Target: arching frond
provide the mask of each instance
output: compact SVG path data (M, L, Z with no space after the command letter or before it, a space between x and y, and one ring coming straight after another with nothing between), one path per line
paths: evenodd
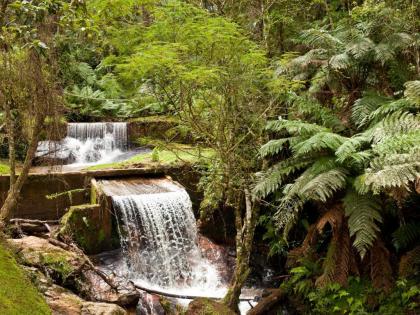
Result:
M371 195L361 195L352 190L350 190L343 199L345 209L345 213L348 218L348 223L351 237L354 237L353 245L359 253L362 258L363 258L368 250L372 245L376 238L379 230L378 223L382 222L382 218L380 214L380 207L379 200L375 197Z
M304 31L303 31L299 37L299 41L303 44L315 48L320 48L320 47L329 49L334 50L343 45L342 41L332 35L328 31L321 29L309 29Z
M327 149L331 150L333 152L339 148L343 144L347 138L341 136L337 134L330 132L320 132L307 139L296 144L292 148L296 156L303 156L313 152L316 152Z
M371 122L377 122L384 118L388 115L396 112L401 111L401 112L410 110L413 107L411 103L406 99L402 99L390 102L386 102L375 110L370 113L368 117L368 121Z
M276 132L285 131L292 135L306 136L310 136L316 133L324 131L328 131L328 129L324 127L320 126L316 124L307 123L299 120L292 120L280 119L278 120L269 122L266 127L267 130Z
M386 43L379 43L374 49L374 56L375 60L383 65L392 60L396 57L394 51L390 45Z
M368 168L363 176L364 183L369 189L375 193L378 193L383 190L395 188L410 190L409 184L414 182L420 175L420 152L412 152L414 153L398 154L392 154L376 158L371 163L370 168Z
M356 158L355 154L359 153L358 152L362 147L364 145L370 142L370 138L364 134L360 134L354 136L350 138L346 138L344 142L338 147L335 153L337 160L339 163L343 163L347 160L351 160L352 158Z
M284 184L284 180L296 172L310 165L313 162L309 159L299 159L291 158L280 162L270 168L266 171L258 174L259 180L253 191L254 194L259 197L264 197L280 189L280 187Z
M343 52L345 53L338 54L331 57L329 61L329 65L332 69L337 70L341 70L346 69L351 65L351 61L350 57L347 53Z
M412 130L420 129L420 121L419 117L409 112L403 111L397 111L387 116L382 120L371 128L372 135L372 139L374 143L378 143L384 139L391 136L402 133L406 133Z
M291 138L289 137L287 138L278 139L274 140L271 140L265 144L260 148L259 153L262 158L275 155L282 151L284 149L284 145L288 143Z
M415 105L415 106L420 107L420 80L416 80L418 81L410 81L405 84L406 89L405 92L405 96L409 102L410 102Z
M370 123L370 115L385 102L389 99L374 93L366 93L363 97L357 100L354 104L352 108L352 119L356 126L360 128L366 126Z
M346 53L348 54L357 60L362 60L367 58L368 54L373 53L374 53L375 47L375 43L371 40L370 39L365 37L362 37L346 46Z
M311 201L309 200L326 202L328 198L332 197L335 192L345 187L347 171L336 164L333 158L326 157L324 158L320 158L308 168L292 183L285 186L283 192L288 199L298 195L300 199L304 201Z
M391 154L403 153L407 153L411 150L416 147L420 148L420 129L415 129L405 133L397 134L393 136L384 139L380 142L373 146L373 152L381 156L385 156Z

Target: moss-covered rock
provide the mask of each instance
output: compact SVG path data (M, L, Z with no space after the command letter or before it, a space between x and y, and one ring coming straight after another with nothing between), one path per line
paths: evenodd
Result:
M107 211L102 210L98 204L89 204L71 207L61 220L62 226L59 233L61 238L66 239L71 239L75 242L88 254L96 254L105 250L111 249L111 235L112 229L111 214Z
M223 304L207 298L197 298L190 303L187 311L185 315L236 315L233 311Z
M0 314L18 315L25 314L36 314L43 315L52 314L47 304L42 296L32 284L30 280L26 276L23 270L19 267L10 251L7 249L0 243Z

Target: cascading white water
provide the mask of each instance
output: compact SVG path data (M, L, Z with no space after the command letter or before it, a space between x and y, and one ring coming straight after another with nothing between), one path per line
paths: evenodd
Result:
M125 152L128 148L127 124L122 122L115 123L69 123L67 126L67 137L60 141L43 141L39 142L36 156L40 158L47 158L60 160L65 164L83 165L96 163L96 164L113 162Z
M75 163L81 163L104 162L111 161L117 156L127 149L127 124L119 122L120 123L69 123L67 127L67 136L64 140L64 146L70 150L70 154L75 157Z
M190 198L185 190L178 187L175 191L169 191L132 195L112 196L114 206L119 212L120 216L119 229L122 249L126 260L128 277L133 280L151 286L165 289L196 290L216 289L220 283L217 271L202 257L201 252L197 245L197 231Z

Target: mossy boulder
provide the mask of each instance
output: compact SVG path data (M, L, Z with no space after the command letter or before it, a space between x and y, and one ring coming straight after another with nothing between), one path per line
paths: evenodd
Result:
M60 237L63 239L71 239L81 247L86 254L96 254L106 250L110 250L112 246L111 238L112 226L111 214L107 211L102 209L98 204L85 204L87 205L72 206L69 210L63 217L61 221L62 227L59 232Z
M187 311L185 315L236 315L235 312L230 309L225 305L219 302L206 298L197 298L190 303Z
M45 239L32 236L19 239L12 239L8 240L9 244L17 250L20 261L23 265L39 268L61 283L66 283L68 278L78 272L81 267L85 263L85 259L73 252L70 252L51 244Z

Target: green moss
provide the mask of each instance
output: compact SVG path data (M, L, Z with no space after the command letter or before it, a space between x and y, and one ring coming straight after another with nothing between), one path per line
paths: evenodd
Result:
M0 174L9 174L10 172L10 167L8 165L0 164Z
M52 313L41 295L26 276L24 272L20 269L11 253L0 243L0 314L16 315L27 314L39 315L48 314Z
M67 260L67 256L63 255L59 253L44 253L40 255L40 260L41 264L53 270L60 275L62 281L64 282L68 277L74 270L74 268Z
M163 147L156 147L152 152L137 155L125 161L121 162L98 165L87 168L90 170L94 170L114 168L116 169L121 168L127 168L134 165L142 164L146 166L170 166L188 164L195 164L201 161L205 161L213 157L214 153L211 149L205 148L198 148L183 144L173 144L173 143Z
M110 218L105 215L107 213L100 213L101 210L98 204L88 204L86 205L73 206L69 210L63 217L61 221L62 227L59 233L64 237L73 239L87 254L95 254L99 252L110 248L109 240L111 237L110 232L107 233L105 229L108 227L108 231L110 231Z
M178 122L178 119L174 116L155 115L153 116L141 117L133 118L135 119L130 119L129 122L146 122L144 123L153 122L169 122L173 123L174 122Z

